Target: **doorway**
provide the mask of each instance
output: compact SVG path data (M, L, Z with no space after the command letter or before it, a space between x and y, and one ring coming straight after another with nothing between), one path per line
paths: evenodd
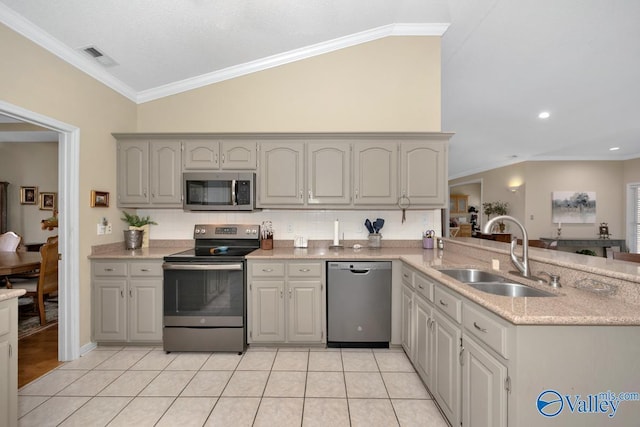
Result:
M59 307L58 340L58 358L62 361L74 360L80 356L79 335L79 234L78 230L79 222L79 128L70 125L12 104L0 100L0 113L17 120L42 127L58 133L58 196L59 212L58 216L59 232L59 250L61 257L59 272L59 280L60 284L58 293Z
M453 184L449 186L449 198L450 202L446 220L447 230L447 235L449 235L449 227L453 219L457 222L463 220L468 223L472 222L475 216L476 223L475 226L481 230L482 226L482 191L483 179L477 179ZM451 203L452 199L451 195L462 195L467 196L465 204L465 212L460 212L456 209L454 209ZM469 211L472 206L477 211L475 215L471 213ZM458 212L454 214L451 212Z

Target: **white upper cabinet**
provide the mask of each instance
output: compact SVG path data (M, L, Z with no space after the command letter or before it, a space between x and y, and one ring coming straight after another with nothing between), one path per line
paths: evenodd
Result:
M351 201L351 145L349 141L338 141L336 142L309 142L307 150L307 167L306 171L308 188L307 199L307 204L329 204L348 205Z
M183 170L255 170L257 166L257 142L253 141L247 141L225 140L189 139L183 141L184 152L183 155Z
M441 141L430 141L428 142L405 142L401 144L401 186L400 195L408 197L411 205L440 205L444 207L446 200L447 163L446 144Z
M259 196L258 201L259 205L277 205L281 206L292 205L304 205L304 144L297 142L263 142L260 149L259 188Z
M398 200L398 180L397 163L398 144L394 143L362 142L355 142L354 147L354 177L355 181L354 194L354 205L396 205Z

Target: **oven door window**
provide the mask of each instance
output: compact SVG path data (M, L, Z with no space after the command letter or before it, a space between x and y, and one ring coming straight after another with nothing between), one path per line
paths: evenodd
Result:
M244 316L244 272L240 270L165 270L164 277L164 314L171 316Z

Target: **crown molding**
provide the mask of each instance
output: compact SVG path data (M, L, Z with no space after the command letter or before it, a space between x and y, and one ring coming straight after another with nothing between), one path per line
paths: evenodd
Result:
M443 23L441 24L393 24L376 28L347 36L312 45L227 68L180 81L155 88L139 92L137 102L142 103L148 102L223 81L309 58L390 36L442 36L450 24Z
M64 44L0 2L0 22L80 70L137 104L148 102L223 81L335 51L390 36L442 36L450 25L446 23L434 23L392 24L297 49L194 77L146 90L137 92L83 55Z

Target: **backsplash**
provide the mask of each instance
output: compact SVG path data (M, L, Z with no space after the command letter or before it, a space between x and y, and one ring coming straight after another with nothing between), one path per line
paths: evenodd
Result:
M337 218L340 222L340 237L349 240L365 240L368 235L364 222L368 218L372 221L379 217L386 220L381 232L383 239L404 240L419 240L425 230L434 230L439 237L442 233L441 220L441 210L407 210L405 223L401 223L402 213L400 209L391 210L355 211L321 210L316 211L302 210L266 210L251 212L185 212L181 210L151 209L137 209L139 216L149 216L159 224L150 226L150 239L192 239L194 225L198 223L240 223L259 224L268 220L272 222L276 240L290 240L300 234L312 240L329 240L333 238L334 222Z

